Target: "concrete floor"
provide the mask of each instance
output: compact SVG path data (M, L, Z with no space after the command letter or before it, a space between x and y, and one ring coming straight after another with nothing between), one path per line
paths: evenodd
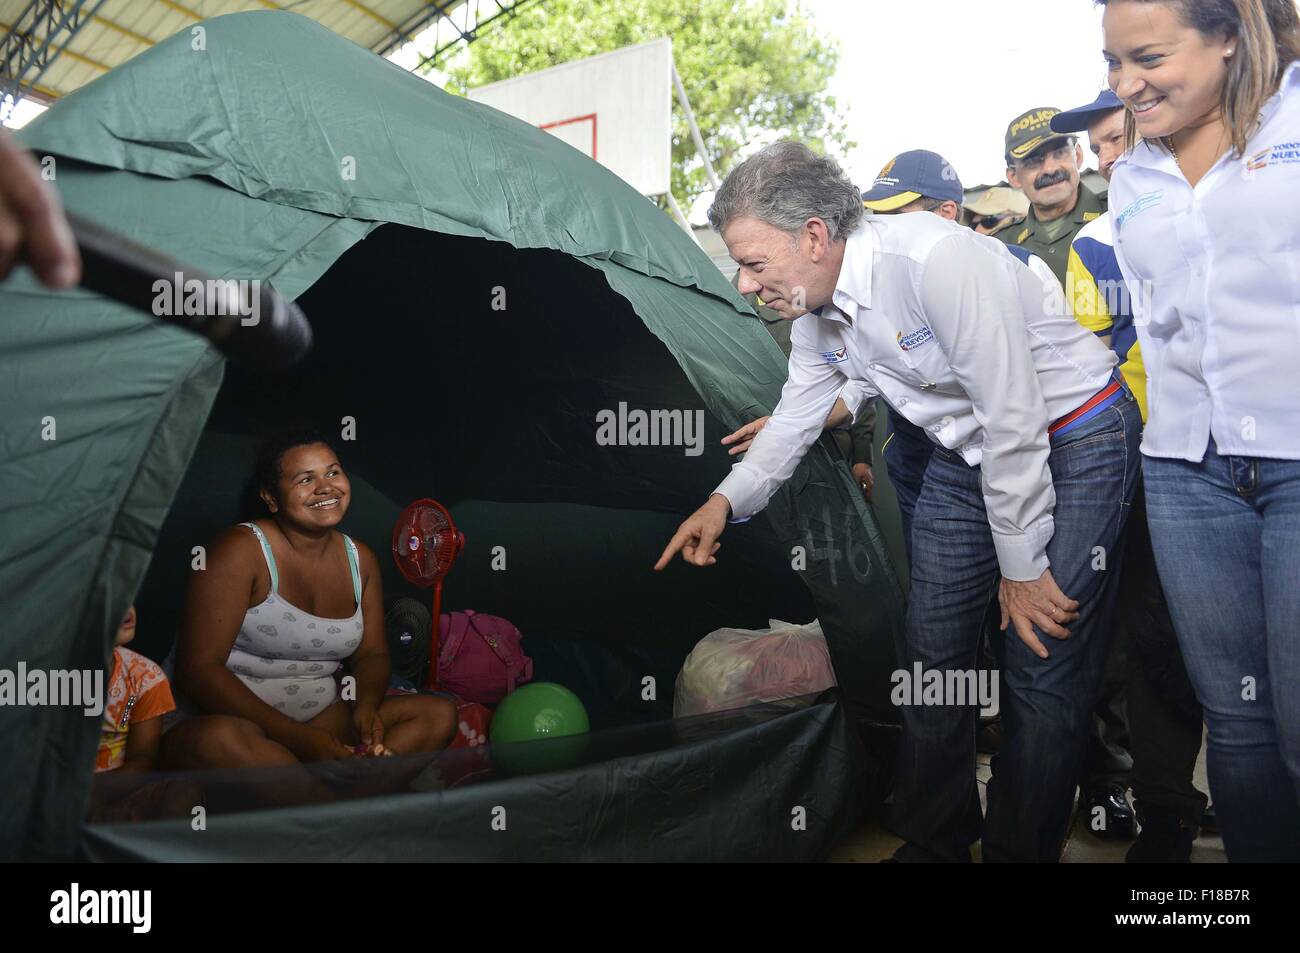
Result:
M845 839L831 855L831 863L867 863L878 862L890 856L902 844L901 840L875 824L860 829ZM1095 836L1076 811L1074 824L1061 861L1068 863L1123 863L1126 851L1132 842L1103 840ZM1221 838L1216 834L1204 834L1194 842L1191 859L1193 863L1224 863L1226 858ZM989 756L982 753L977 756L976 775L983 804L986 784L990 776ZM1199 790L1208 791L1204 744L1192 780ZM979 861L979 846L975 845L973 853L975 860Z

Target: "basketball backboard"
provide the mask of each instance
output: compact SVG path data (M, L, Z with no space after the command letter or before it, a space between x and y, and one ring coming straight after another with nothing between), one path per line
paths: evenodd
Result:
M673 94L672 46L666 37L472 89L467 96L542 128L609 168L644 195L659 195L669 191L671 171L671 98Z

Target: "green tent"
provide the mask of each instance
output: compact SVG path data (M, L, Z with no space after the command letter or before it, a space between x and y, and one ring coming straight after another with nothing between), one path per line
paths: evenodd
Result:
M466 606L511 617L529 637L528 649L618 726L670 715L673 675L692 644L717 625L765 626L767 618L822 619L847 712L858 723L893 720L887 698L903 599L886 544L830 444L816 447L760 519L729 529L715 570L649 569L680 518L702 501L730 464L717 439L774 406L786 371L779 351L708 257L666 216L605 169L547 134L483 105L458 99L298 15L261 11L211 19L169 39L58 103L20 137L38 155L52 155L66 206L216 277L265 280L305 309L318 344L291 372L264 376L226 363L204 340L85 291L51 293L21 274L0 286L0 439L0 586L8 609L0 669L102 669L117 622L133 598L140 610L138 649L161 660L173 640L183 581L198 547L240 516L240 494L260 433L302 420L338 430L355 497L343 528L383 554L397 513L410 500L430 495L448 505L470 544L447 580L443 611ZM66 858L87 843L81 830L99 724L76 708L2 708L0 854ZM638 408L670 408L705 424L698 446L604 445L596 415ZM730 768L818 747L782 731ZM158 821L142 846L91 856L162 856L170 828ZM387 561L386 595L412 594ZM121 845L132 833L98 831L91 841ZM815 733L833 721L823 711L798 730Z

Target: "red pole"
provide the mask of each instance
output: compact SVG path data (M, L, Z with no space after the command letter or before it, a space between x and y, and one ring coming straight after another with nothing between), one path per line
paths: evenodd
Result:
M440 609L442 580L440 576L434 583L432 605L431 641L429 667L426 678L426 689L433 691L438 691L438 667L440 636Z

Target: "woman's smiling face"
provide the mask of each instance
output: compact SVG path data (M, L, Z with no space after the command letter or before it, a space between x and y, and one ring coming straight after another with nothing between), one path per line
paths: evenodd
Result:
M339 523L346 511L350 497L350 484L333 451L326 444L315 443L292 447L281 456L278 498L272 498L263 490L263 498L274 513L293 524L309 530L333 527Z
M1102 18L1109 85L1134 116L1139 136L1149 139L1170 136L1190 126L1197 126L1217 115L1235 41L1228 37L1206 37L1180 20L1176 3L1133 0L1111 0Z

